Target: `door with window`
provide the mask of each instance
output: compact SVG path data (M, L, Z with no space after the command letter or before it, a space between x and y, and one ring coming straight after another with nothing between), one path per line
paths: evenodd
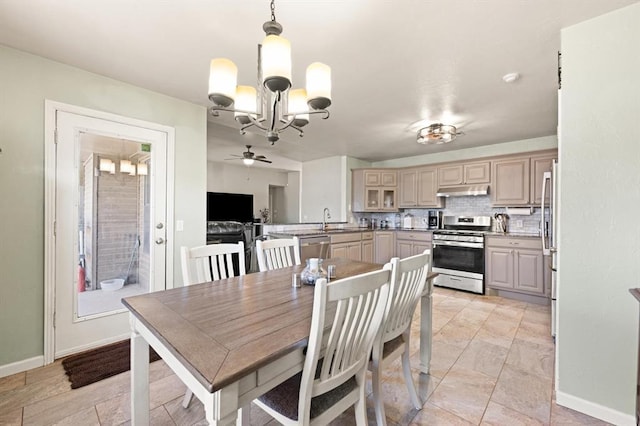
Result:
M130 337L128 312L121 303L122 298L166 288L167 133L142 126L61 111L56 111L55 208L54 290L55 294L54 329L54 358Z

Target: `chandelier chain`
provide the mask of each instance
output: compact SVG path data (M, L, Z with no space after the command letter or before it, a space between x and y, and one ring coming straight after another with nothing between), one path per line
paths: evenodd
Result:
M276 22L275 11L275 0L271 0L270 6L271 12L271 21Z

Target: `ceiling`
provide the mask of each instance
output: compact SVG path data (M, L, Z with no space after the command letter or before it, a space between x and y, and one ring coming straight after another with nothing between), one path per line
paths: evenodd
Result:
M313 115L302 139L293 130L283 133L279 142L271 146L262 135L240 135L231 114L209 119L209 154L211 161L228 154L240 154L248 143L258 155L304 161L335 155L346 155L370 161L419 155L552 135L557 131L557 52L560 48L560 29L635 2L639 0L410 0L306 0L277 0L275 14L292 46L294 87L303 87L306 66L318 60L331 66L333 83L331 116L327 121ZM184 0L178 1L130 0L4 0L0 2L0 43L193 103L210 106L207 97L209 62L214 57L228 57L239 66L238 84L256 84L257 44L263 39L262 23L270 19L268 0ZM450 144L425 146L415 143L418 122L454 124L465 133ZM517 71L522 77L512 84L505 83L501 76Z

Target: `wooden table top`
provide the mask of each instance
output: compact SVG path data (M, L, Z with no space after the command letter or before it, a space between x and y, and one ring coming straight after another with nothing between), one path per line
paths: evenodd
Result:
M306 346L310 330L314 290L313 286L291 287L292 274L304 270L304 264L267 272L259 272L209 283L204 283L126 298L122 302L210 392L214 392L230 384L302 346ZM323 266L336 265L337 279L343 278L380 269L383 265L339 259L325 259Z

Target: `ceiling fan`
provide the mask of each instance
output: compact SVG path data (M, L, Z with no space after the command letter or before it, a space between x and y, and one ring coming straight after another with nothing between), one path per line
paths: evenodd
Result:
M233 158L229 158L224 160L242 160L244 164L248 166L253 165L254 161L258 161L266 163L272 163L272 161L266 159L266 157L262 155L255 155L255 153L250 151L251 145L245 145L248 151L243 152L242 155L231 154Z

